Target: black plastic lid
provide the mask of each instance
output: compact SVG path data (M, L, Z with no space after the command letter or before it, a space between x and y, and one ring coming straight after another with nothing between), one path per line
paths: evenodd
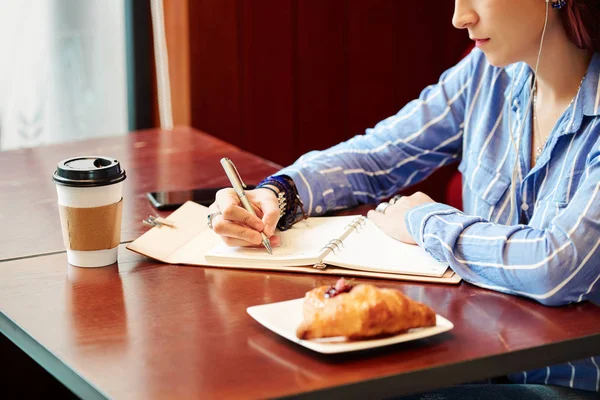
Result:
M53 173L53 179L55 183L67 186L78 187L92 187L103 186L117 183L125 180L126 176L125 172L121 167L119 161L113 158L107 157L84 156L72 158L60 161L57 166L57 170Z

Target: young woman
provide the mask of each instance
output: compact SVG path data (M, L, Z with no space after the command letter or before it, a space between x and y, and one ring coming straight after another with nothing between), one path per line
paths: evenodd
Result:
M600 57L600 2L596 0L456 0L453 24L460 29L466 29L477 46L470 55L442 75L438 83L424 89L419 98L363 134L324 151L307 153L291 166L260 183L260 188L246 193L259 212L259 219L243 209L231 188L220 192L210 210L209 223L228 245L260 245L262 231L271 237L277 227L287 229L294 222L302 201L307 213L316 216L334 210L382 200L430 175L436 168L457 161L463 176L463 211L435 202L422 192L402 197L390 205L382 205L367 214L381 229L399 240L421 246L435 258L449 264L465 280L479 286L532 299L551 306L600 299ZM599 391L600 356L509 376L512 382L523 384L545 384L549 386L519 386L525 390L553 390L557 387L574 388L570 396ZM276 193L285 197L286 205L279 211ZM277 245L277 237L272 236L272 245Z

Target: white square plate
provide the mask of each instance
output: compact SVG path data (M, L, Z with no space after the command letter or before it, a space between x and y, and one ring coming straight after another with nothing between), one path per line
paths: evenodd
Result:
M296 337L296 329L302 320L302 309L304 298L255 306L247 308L248 314L265 327L291 341L318 352L323 353L338 353L362 350L415 340L439 334L451 330L454 326L450 321L440 315L436 315L436 325L432 327L418 328L389 337L368 340L350 341L343 337L309 340L301 340Z

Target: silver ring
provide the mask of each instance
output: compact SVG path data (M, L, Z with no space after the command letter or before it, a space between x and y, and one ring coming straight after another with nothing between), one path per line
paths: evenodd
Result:
M212 230L213 230L212 221L215 216L220 215L223 213L220 211L216 211L218 212L211 213L207 215L207 226Z
M402 195L396 195L392 197L390 201L390 204L394 204L404 196Z
M390 206L390 203L386 202L383 202L378 204L375 210L380 213L385 214L386 209Z

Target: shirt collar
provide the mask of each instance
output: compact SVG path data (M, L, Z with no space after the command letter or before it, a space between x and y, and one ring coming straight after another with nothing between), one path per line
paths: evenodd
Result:
M584 114L590 116L596 116L600 115L600 53L596 52L593 56L587 71L586 76L581 88L579 102L582 105ZM509 78L509 84L505 91L506 98L510 95L511 87L514 83L513 95L513 99L519 97L533 73L530 67L525 62L520 62L509 65L503 69Z
M519 62L510 65L504 68L505 73L509 76L509 82L508 86L505 91L505 97L510 96L511 92L511 87L513 92L513 99L510 99L511 103L519 97L526 85L530 78L533 74L531 69L526 62Z
M590 116L596 116L600 115L600 53L596 52L593 56L580 91L580 99L583 109L583 114Z
M591 116L595 116L599 115L600 101L599 75L600 73L600 53L594 53L586 74L579 90L574 100L574 107L571 112L571 116L567 123L564 133L573 133L578 131L581 127L584 115Z
M583 115L592 116L596 116L600 115L600 53L596 52L593 56L581 87L576 99L575 109L565 133L577 131L582 123ZM525 62L520 62L509 65L503 69L509 78L509 84L505 91L505 97L509 98L512 84L514 84L513 94L513 98L508 100L513 104L518 101L524 89L531 84L530 78L534 75L532 70Z

